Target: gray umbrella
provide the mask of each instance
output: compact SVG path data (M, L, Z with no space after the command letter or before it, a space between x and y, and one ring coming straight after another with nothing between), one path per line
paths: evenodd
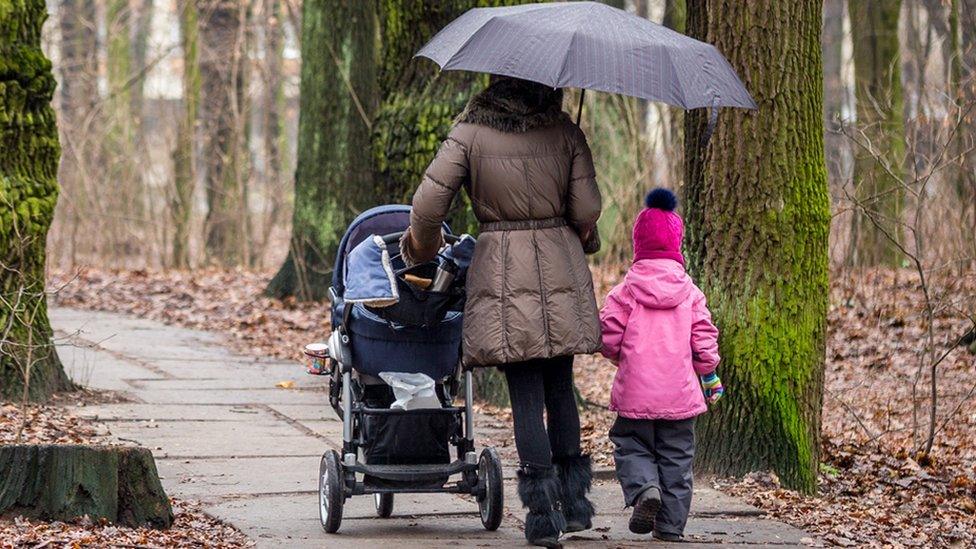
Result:
M575 87L622 94L670 104L688 109L725 106L755 109L756 104L725 58L712 46L616 8L595 2L562 2L504 7L471 9L445 27L415 55L433 59L443 70L465 70L511 76L534 81L556 87Z

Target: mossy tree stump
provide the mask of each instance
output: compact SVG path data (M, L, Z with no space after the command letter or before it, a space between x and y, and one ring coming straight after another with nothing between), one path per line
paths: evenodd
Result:
M172 508L160 482L152 453L145 448L77 445L0 445L0 516L23 516L48 520L68 521L86 515L93 520L105 519L112 523L136 527L169 528L174 518Z

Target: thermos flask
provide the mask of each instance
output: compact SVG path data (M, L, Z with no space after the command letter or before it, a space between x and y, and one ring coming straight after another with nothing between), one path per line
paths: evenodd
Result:
M428 290L434 292L446 292L455 278L459 269L453 261L445 260L440 262L432 282Z

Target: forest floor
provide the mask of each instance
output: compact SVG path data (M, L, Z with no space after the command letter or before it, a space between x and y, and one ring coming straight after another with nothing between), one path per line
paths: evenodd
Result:
M755 474L739 480L717 479L722 489L743 498L775 517L823 537L826 542L841 546L923 546L972 547L976 538L976 357L963 347L949 351L935 369L937 401L934 444L931 453L921 453L929 426L931 369L920 358L930 336L941 352L970 328L976 290L976 272L949 277L928 287L934 306L930 333L921 286L910 271L835 272L831 287L823 420L824 439L821 456L820 494L812 498L782 488L774 475ZM299 360L303 345L328 333L328 305L262 298L260 293L270 274L240 270L201 270L190 272L88 271L52 273L52 287L64 287L52 300L60 306L122 312L181 326L224 332L235 349L249 355ZM611 447L605 437L613 416L606 408L613 372L611 364L599 357L583 357L577 360L577 382L588 405L583 412L583 437L588 450L600 465L611 465ZM602 269L595 278L602 294L619 275L619 269ZM506 410L484 407L504 420Z
M19 518L0 520L0 548L31 547L208 547L234 549L253 546L241 532L203 512L195 502L171 498L175 519L172 527L164 531L148 528L129 528L92 521L86 518L69 523L44 521ZM110 393L83 390L59 396L50 404L25 406L0 401L0 444L118 444L105 424L67 412L66 406L77 407L119 401Z

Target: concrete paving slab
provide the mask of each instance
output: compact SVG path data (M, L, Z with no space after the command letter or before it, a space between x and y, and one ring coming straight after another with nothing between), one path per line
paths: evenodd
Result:
M342 437L342 423L336 419L325 421L302 421L298 423L317 435L333 442L337 446L341 445Z
M134 386L126 380L138 378L149 379L162 379L164 374L131 361L120 359L106 352L90 347L78 345L57 345L56 349L67 374L78 383L84 386L101 390L120 391L130 391Z
M274 404L268 405L270 408L292 419L303 422L308 421L340 421L334 411L328 403L326 398L320 403L305 405L283 404Z
M148 403L169 404L196 404L200 403L215 404L237 404L241 405L258 404L319 404L325 401L326 394L318 391L280 389L272 387L266 390L224 390L196 391L174 390L142 391L138 393L141 399Z
M299 496L273 496L223 501L207 507L207 511L221 518L234 516L238 522L246 524L245 532L257 540L259 546L270 546L273 539L287 539L288 546L303 547L377 547L394 543L399 547L456 547L489 546L510 547L518 544L518 523L511 519L499 532L486 532L482 527L474 505L449 494L399 494L395 496L394 515L386 520L376 517L372 496L357 496L346 501L341 529L337 534L327 534L321 529L318 514L316 493Z
M322 378L305 374L303 366L294 364L287 367L280 366L268 367L260 363L242 360L238 357L231 357L222 361L200 360L151 360L154 366L171 374L176 379L225 379L239 387L259 386L263 384L272 384L282 381L293 381L297 387L327 387Z
M323 444L322 440L303 433L294 426L272 417L264 420L212 422L208 421L117 422L109 426L113 435L136 441L142 445L153 449L157 458L232 456L243 457L247 456L320 455Z
M312 390L316 391L324 395L319 384L311 382L305 377L290 376L292 377L280 376L276 377L253 374L235 370L235 374L221 377L198 377L190 378L173 376L175 378L126 379L133 389L154 391L169 390L197 391L232 390L281 390L278 383L292 384L294 388ZM162 367L173 374L173 369Z
M111 404L91 405L75 408L75 412L80 416L108 422L129 421L240 421L267 420L273 418L272 414L264 408L247 405L243 406L196 404L192 405L177 404L120 403L122 404Z
M261 457L190 459L161 459L157 462L161 475L165 476L164 487L170 495L214 501L224 497L254 496L260 494L274 494L302 492L315 495L320 456L328 447L323 443L321 450L306 456Z

